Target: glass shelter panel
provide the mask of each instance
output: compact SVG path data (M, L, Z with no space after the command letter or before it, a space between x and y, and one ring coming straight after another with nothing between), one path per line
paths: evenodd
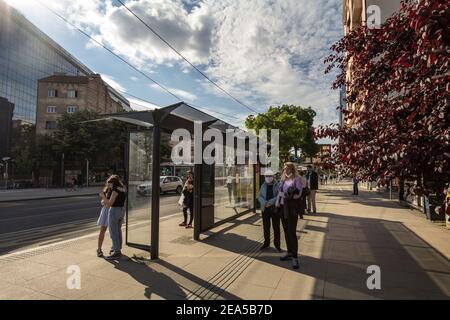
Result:
M214 215L216 223L233 216L247 211L253 209L254 199L253 191L254 185L253 165L247 165L225 166L215 166L214 193Z
M153 158L152 153L153 134L152 131L143 131L141 132L134 132L130 133L128 167L129 165L128 178L128 193L127 216L127 242L129 245L150 246L151 242L151 219L152 197L152 162Z

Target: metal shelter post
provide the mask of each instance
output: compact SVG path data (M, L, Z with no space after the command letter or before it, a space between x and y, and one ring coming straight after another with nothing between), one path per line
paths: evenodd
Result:
M153 155L152 164L152 192L151 233L151 259L155 260L159 258L159 235L160 201L160 145L161 129L158 123L153 128L153 138L152 151Z

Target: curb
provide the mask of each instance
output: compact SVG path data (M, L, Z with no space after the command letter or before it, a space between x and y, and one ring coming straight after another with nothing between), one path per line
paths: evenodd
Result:
M16 199L0 200L0 203L5 203L23 201L43 200L45 200L62 198L72 198L84 196L93 196L98 194L96 193L92 193L88 194L75 194L59 196L38 197L36 198L27 198L23 199L23 198Z

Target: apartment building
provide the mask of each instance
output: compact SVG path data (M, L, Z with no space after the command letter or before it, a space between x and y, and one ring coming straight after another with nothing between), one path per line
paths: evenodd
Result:
M392 14L399 10L401 6L401 0L343 0L343 22L345 35L361 26L377 27L378 25L382 25ZM345 92L341 92L341 104L347 93L351 91L352 75L353 71L352 60L350 59L347 71ZM347 104L345 107L351 110L359 108L360 106ZM343 119L342 112L340 118Z
M100 114L108 114L131 110L129 101L105 82L99 74L93 74L86 76L77 76L61 74L57 74L38 80L36 130L37 134L51 134L53 130L57 129L57 121L60 116L67 113L74 113L85 110L96 112Z

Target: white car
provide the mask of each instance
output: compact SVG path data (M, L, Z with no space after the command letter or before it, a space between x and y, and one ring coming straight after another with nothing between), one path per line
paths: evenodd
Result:
M160 193L165 194L163 193L171 192L175 192L180 195L183 189L183 182L181 178L174 176L161 176L160 179ZM137 186L137 193L143 196L151 196L152 192L152 182L146 182L148 183L144 183Z

